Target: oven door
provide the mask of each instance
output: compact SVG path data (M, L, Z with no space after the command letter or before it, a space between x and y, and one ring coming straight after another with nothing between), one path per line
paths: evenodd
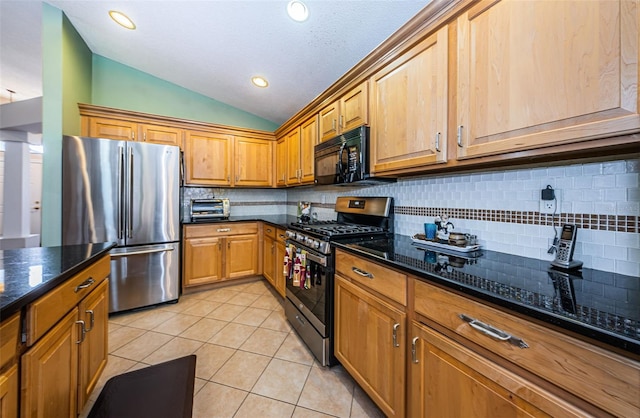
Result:
M308 272L308 285L304 286L302 280L298 284L294 282L293 266L291 272L286 279L286 296L298 309L320 334L324 337L328 337L331 311L332 306L328 303L328 293L330 289L331 272L330 257L315 252L305 247L287 240L287 246L291 249L291 253L293 257L292 266L294 263L295 257L300 255L304 250L306 258L306 264L305 273Z

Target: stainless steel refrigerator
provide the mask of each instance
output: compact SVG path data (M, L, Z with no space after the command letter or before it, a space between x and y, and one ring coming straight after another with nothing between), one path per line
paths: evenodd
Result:
M107 242L116 242L117 246L111 252L111 266L109 312L113 313L175 300L179 298L180 282L180 151L179 147L105 139L64 136L63 141L62 185L62 244L77 244Z

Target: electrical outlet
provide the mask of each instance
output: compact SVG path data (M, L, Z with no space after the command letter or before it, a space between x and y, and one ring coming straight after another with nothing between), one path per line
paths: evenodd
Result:
M556 213L556 200L540 200L540 213L543 214L552 214Z

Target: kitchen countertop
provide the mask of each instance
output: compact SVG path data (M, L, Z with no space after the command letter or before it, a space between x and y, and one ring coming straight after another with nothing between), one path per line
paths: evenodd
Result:
M547 261L484 250L467 253L448 253L443 250L414 244L409 236L394 235L393 239L372 240L363 243L333 242L334 246L388 266L404 271L417 277L536 319L635 354L640 354L640 278L584 268L564 275L551 268Z
M183 225L197 225L226 222L266 222L278 227L285 229L292 223L297 221L297 217L290 215L250 215L246 216L231 216L227 219L217 219L206 221L192 222L188 220L183 220Z
M40 247L6 250L0 252L0 320L8 317L42 296L108 253L115 245L115 243L99 243L95 244L73 245L51 247Z

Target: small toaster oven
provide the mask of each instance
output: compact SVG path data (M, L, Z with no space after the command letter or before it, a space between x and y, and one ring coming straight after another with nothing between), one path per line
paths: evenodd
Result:
M192 222L204 222L216 219L226 219L229 217L230 207L229 199L223 198L219 199L191 199L190 217Z

